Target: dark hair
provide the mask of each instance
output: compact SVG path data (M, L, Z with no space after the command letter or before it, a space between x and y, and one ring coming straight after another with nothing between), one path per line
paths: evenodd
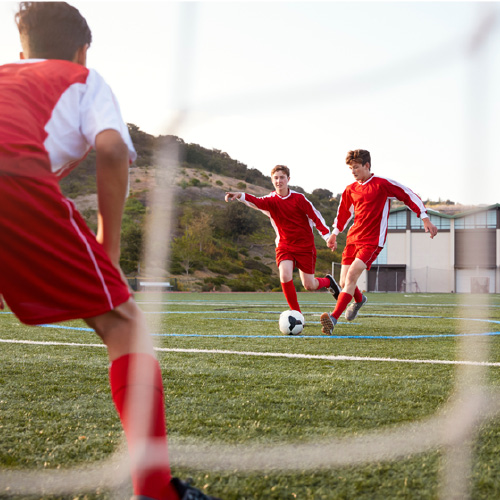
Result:
M277 165L272 169L271 173L271 177L277 171L281 171L285 173L287 177L290 177L290 171L288 167L283 165Z
M362 164L369 163L371 167L371 157L369 151L360 149L352 150L348 152L346 159L346 164L350 165L352 163L360 163Z
M90 45L92 38L91 32L85 19L78 10L65 2L20 2L18 11L14 17L20 34L23 50L28 51L31 58L73 60L77 50L87 44Z

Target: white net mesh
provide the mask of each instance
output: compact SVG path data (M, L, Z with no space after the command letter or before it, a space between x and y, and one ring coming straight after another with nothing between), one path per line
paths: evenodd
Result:
M273 470L310 470L398 459L437 449L445 450L440 479L440 498L467 498L470 494L470 479L472 464L471 446L480 424L498 415L500 408L500 394L487 387L486 377L489 343L483 339L471 336L461 338L459 359L474 360L478 363L457 366L455 390L450 402L437 414L423 421L352 437L293 445L284 444L259 446L170 443L171 462L177 466L210 470L266 471ZM467 121L470 127L464 153L472 164L478 165L478 151L482 150L488 131L481 128L481 115L488 104L485 76L488 72L487 44L489 35L498 26L496 5L483 5L472 37L407 60L403 64L376 69L369 74L370 87L403 84L406 79L437 71L456 58L469 58ZM321 103L340 97L354 99L366 92L363 82L346 80L321 82L302 88L292 86L274 91L266 91L231 99L214 99L197 109L189 109L190 62L194 56L190 42L192 21L196 6L188 3L181 8L177 73L176 100L182 103L177 121L170 124L167 134L176 134L180 126L195 122L199 113L260 113L264 118L269 108L288 110L311 100ZM94 489L98 486L115 488L119 496L120 488L128 479L128 458L122 446L109 460L69 470L27 472L4 469L0 472L0 489L5 495L58 494ZM166 261L173 203L170 183L178 163L178 151L170 143L167 151L159 151L157 157L158 187L152 198L146 245L146 262L151 276ZM405 291L426 291L432 280L450 280L449 271L425 268L416 270ZM463 308L464 319L460 324L460 334L468 331L467 317L472 308ZM481 176L477 169L463 183L469 185ZM488 305L488 295L478 297L478 305ZM474 312L480 311L487 317L487 308L478 307ZM149 453L149 460L155 462L156 453Z

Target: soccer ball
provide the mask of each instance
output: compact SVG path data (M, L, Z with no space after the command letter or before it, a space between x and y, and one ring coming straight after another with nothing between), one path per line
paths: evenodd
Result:
M305 322L303 315L299 311L293 310L288 310L281 313L279 321L279 327L281 332L286 335L299 335L303 330Z

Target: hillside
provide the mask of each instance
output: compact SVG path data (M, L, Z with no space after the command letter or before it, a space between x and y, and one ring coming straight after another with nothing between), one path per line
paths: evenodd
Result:
M167 278L176 285L177 289L195 291L203 290L244 291L279 289L279 279L275 261L274 232L266 216L239 203L226 204L223 199L228 190L246 191L261 197L273 190L270 177L232 158L221 150L204 148L196 144L187 144L180 138L173 136L152 136L129 124L130 133L138 154L137 161L130 167L130 192L123 217L121 266L129 277L150 278L154 280ZM180 150L180 164L172 180L172 188L175 212L170 241L158 243L169 245L169 260L155 267L154 276L144 277L140 270L144 268L142 249L145 242L145 229L149 205L149 195L156 186L155 150L159 148L167 152L174 146ZM97 199L95 181L95 155L92 151L79 167L60 183L63 192L73 200L91 227L96 229L97 211ZM328 190L319 189L306 195L322 213L328 224L332 223L338 202ZM321 238L317 235L318 259L318 273L323 274L331 271L332 257L338 261L340 253L332 254ZM297 275L296 286L300 290L301 286ZM296 190L304 192L300 187L292 186Z

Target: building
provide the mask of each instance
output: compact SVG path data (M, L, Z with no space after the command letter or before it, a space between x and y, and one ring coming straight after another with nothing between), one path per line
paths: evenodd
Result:
M431 210L427 210L431 220L440 231L432 241L424 231L422 221L406 207L395 208L390 212L386 245L370 270L362 274L359 284L361 288L370 291L485 293L500 293L500 205L498 204L451 215Z

